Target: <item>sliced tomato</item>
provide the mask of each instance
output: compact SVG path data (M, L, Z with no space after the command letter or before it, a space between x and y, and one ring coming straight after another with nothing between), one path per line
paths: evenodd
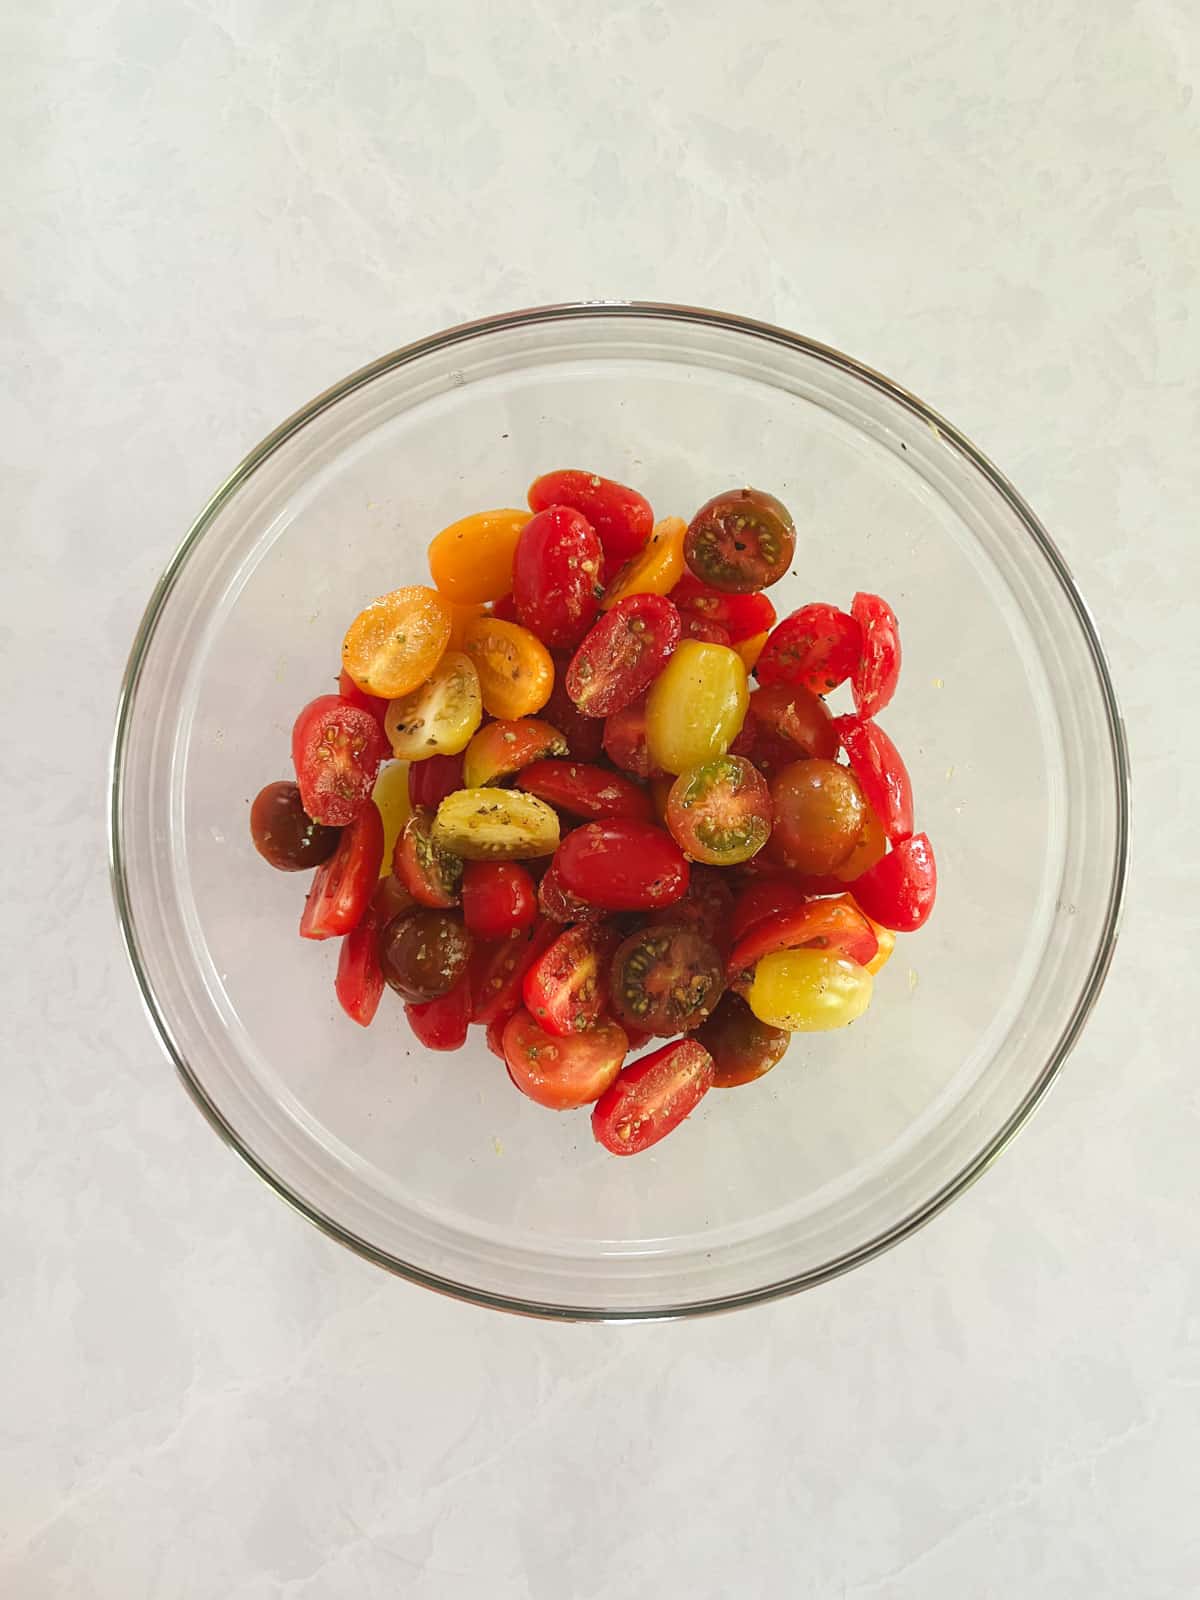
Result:
M471 987L468 973L464 973L446 993L428 1001L406 1003L404 1009L410 1028L418 1040L429 1049L437 1051L453 1051L459 1049L466 1041L471 1014Z
M570 507L582 513L595 530L603 547L606 567L613 570L639 553L649 540L654 524L653 511L648 501L639 492L613 480L579 470L563 469L546 473L534 481L528 492L528 504L535 513L556 505Z
M704 583L688 571L671 592L670 598L681 611L690 613L722 627L728 638L716 642L738 643L773 628L777 619L776 609L764 593L741 594L724 592Z
M443 799L464 786L463 773L463 754L450 755L436 755L409 765L408 782L410 800L414 809L421 807L434 811Z
M603 909L590 904L564 887L553 861L541 878L538 888L538 906L542 916L557 924L565 924L577 922L597 922L603 920L607 913Z
M690 867L676 843L666 832L650 823L620 819L587 823L564 837L555 855L554 865L564 889L594 906L613 911L646 910L673 903L687 891Z
M861 628L856 619L832 605L814 602L801 608L781 621L771 634L754 668L759 682L764 685L780 682L799 684L822 696L836 688L850 676L860 659L862 648Z
M602 546L591 524L580 512L560 504L535 514L521 531L513 561L513 595L520 622L546 645L554 648L575 647L583 637L597 614L603 556Z
M351 1019L363 1027L368 1026L376 1014L385 984L379 953L380 916L374 898L368 905L357 925L342 939L335 981L335 993L342 1008Z
M542 718L529 716L515 719L500 719L489 723L478 731L471 740L464 755L462 787L475 788L504 782L526 766L550 756L566 756L568 742L558 728Z
M575 760L593 762L601 757L604 723L597 718L585 716L568 694L565 677L572 658L564 653L554 655L555 682L550 697L541 713L541 718L561 732L566 741L568 754Z
M731 926L734 897L724 872L704 865L691 865L687 894L667 908L655 912L655 921L687 925L695 928L725 956L730 948Z
M649 1148L675 1129L697 1106L713 1083L715 1069L711 1055L696 1040L672 1041L625 1067L599 1098L592 1113L592 1131L597 1142L614 1155L632 1155Z
M561 1038L593 1027L604 1011L608 997L609 965L621 935L611 924L591 926L581 923L567 928L528 968L523 979L522 992L525 1007L541 1028Z
M834 725L867 802L879 820L888 838L894 842L910 837L913 831L913 794L909 774L893 740L875 723L850 716L836 718Z
M572 701L586 716L607 717L625 708L645 692L680 640L680 614L670 600L658 594L638 593L621 600L604 613L584 637L566 672L566 689Z
M415 811L403 828L396 844L393 859L393 872L421 905L433 908L446 908L457 905L461 898L463 863L461 859L441 846L433 837L433 815L423 807Z
M901 649L897 618L888 603L876 595L860 592L854 596L850 612L860 626L862 642L859 659L851 675L851 686L856 710L861 718L873 718L889 704L895 692L901 667Z
M492 945L480 945L473 951L471 969L473 1007L471 1020L485 1025L514 1011L521 1004L521 990L524 973L541 952L556 938L560 930L554 923L539 920L530 931Z
M354 821L343 830L335 853L315 871L300 923L301 937L323 939L349 934L361 920L378 882L384 846L383 822L377 807L369 799Z
M726 991L714 1012L697 1031L696 1039L712 1056L714 1063L713 1088L727 1088L743 1085L762 1076L777 1064L786 1052L790 1041L790 1033L760 1021L740 996L732 991Z
M758 923L782 913L797 913L805 907L811 897L791 878L781 875L770 875L755 880L742 889L735 900L731 920L732 939L736 942ZM830 892L840 892L840 887Z
M760 919L735 943L727 968L730 985L741 992L748 987L758 960L777 951L808 947L830 951L865 966L877 954L878 940L870 921L847 894L838 898L814 900L794 911L785 910Z
M732 642L729 632L723 625L692 612L681 612L681 637L705 642L730 646Z
M868 810L859 782L849 768L831 761L814 758L793 763L774 775L770 787L774 818L770 847L787 865L799 871L811 873L831 873L847 861L861 835Z
M488 941L500 940L530 926L537 916L537 893L533 878L527 869L517 862L499 861L471 861L464 864L461 894L464 922L472 936Z
M515 1013L511 1011L495 1018L487 1024L485 1032L485 1040L486 1048L501 1061L505 1060L502 1040L504 1030L510 1018Z
M911 932L922 926L932 912L937 890L937 872L935 859L928 836L922 833L900 842L879 862L854 881L854 897L866 916L896 932Z
M292 732L292 755L304 810L314 821L327 826L344 826L353 821L369 800L381 763L390 753L390 747L374 714L335 695L324 695L310 702L298 715Z
M374 716L382 728L389 703L388 699L368 694L357 685L344 667L339 673L338 686L338 696L351 704L368 711Z
M526 768L516 777L518 787L537 796L559 809L588 820L622 817L650 821L653 813L648 792L628 778L607 768L566 760L543 760Z
M649 754L646 731L647 721L646 697L642 696L630 705L609 717L604 722L603 747L610 760L617 766L637 777L648 779L667 776L665 769L655 765Z
M746 724L753 732L752 750L736 752L750 754L763 771L770 773L798 759L834 759L839 747L838 735L832 718L823 700L803 685L776 683L761 687L751 695Z
M703 582L724 592L745 593L768 587L784 575L792 560L796 542L795 528L790 513L774 496L756 489L742 488L724 492L703 505L689 523L683 551L689 571Z
M746 861L764 847L771 831L772 803L766 780L746 758L724 754L682 773L671 787L667 808L667 825L672 836L690 858L713 865L726 866Z
M625 1032L614 1022L603 1022L586 1032L560 1038L543 1030L526 1010L517 1010L507 1023L501 1040L511 1081L529 1098L548 1109L566 1110L592 1103L613 1083L627 1051Z
M611 1007L618 1020L656 1035L670 1036L699 1026L715 1006L724 986L724 967L719 951L696 927L670 922L653 922L623 940L612 958Z

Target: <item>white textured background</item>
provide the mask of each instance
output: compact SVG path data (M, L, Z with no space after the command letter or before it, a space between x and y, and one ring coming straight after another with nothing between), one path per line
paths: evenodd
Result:
M2 912L0 916L0 1593L8 1600L239 1600L829 1596L857 1600L1194 1596L1200 1591L1197 989L1198 492L1200 24L1191 1L721 0L307 5L285 0L10 0L0 15L2 454L0 553ZM962 425L1019 484L1058 539L1096 613L1122 693L1135 762L1135 876L1122 947L1095 1020L1048 1104L989 1176L912 1242L811 1296L714 1322L630 1330L529 1324L443 1301L376 1273L291 1216L215 1139L177 1086L142 1017L117 942L102 858L105 761L118 677L144 599L188 521L229 467L280 418L348 370L413 336L492 309L597 294L695 301L783 322L871 360Z

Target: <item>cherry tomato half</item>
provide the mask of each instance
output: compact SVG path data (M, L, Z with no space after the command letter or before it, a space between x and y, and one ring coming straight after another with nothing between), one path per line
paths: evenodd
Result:
M379 945L380 960L386 982L408 1002L422 1003L446 994L466 973L471 952L470 937L459 918L446 911L423 908L394 919L382 929Z
M413 813L402 830L393 854L392 870L420 905L444 910L459 903L463 876L463 860L437 843L433 835L433 814L422 808Z
M550 696L541 714L543 719L564 735L567 748L566 753L576 760L594 762L600 757L602 750L603 724L600 720L583 715L568 693L565 678L572 658L564 653L554 655L555 682Z
M782 913L795 913L807 906L811 897L792 879L784 876L765 876L746 885L737 896L731 918L731 935L735 943L740 940L759 922Z
M865 967L877 954L878 940L871 923L849 895L839 897L814 900L795 910L784 910L760 919L735 943L728 965L729 983L741 992L748 988L756 965L762 958L777 951L809 947L830 950Z
M571 699L586 716L606 717L628 706L646 691L680 640L680 614L670 600L656 594L633 594L617 603L588 631L567 669L566 688Z
M479 788L465 788L447 797L439 806L433 824L433 839L445 849L466 860L531 859L554 854L560 839L559 819L551 806L531 795L492 786Z
M895 692L901 667L901 650L897 619L890 606L880 596L859 592L854 597L850 612L860 626L862 639L861 654L851 676L851 686L857 713L861 718L873 718L889 704Z
M548 646L575 647L586 633L597 613L603 550L593 527L581 513L566 506L554 506L533 515L522 531L514 555L512 592L520 622Z
M608 1002L609 964L621 936L611 924L592 926L577 924L566 929L530 966L524 976L522 991L525 1008L542 1029L560 1038L589 1029L597 1023Z
M790 1041L790 1033L760 1021L740 996L729 990L723 996L716 1009L697 1031L695 1040L708 1051L714 1062L713 1088L731 1088L756 1080L774 1067L786 1052Z
M382 858L384 835L382 818L369 798L354 821L343 830L334 854L317 869L308 894L300 924L301 937L323 939L348 934L362 918L378 880Z
M670 1042L624 1068L598 1100L592 1114L593 1135L604 1148L616 1155L632 1155L649 1148L671 1132L695 1109L713 1083L714 1065L711 1055L693 1039Z
M488 941L506 938L515 930L525 929L533 923L537 914L537 892L532 876L524 867L514 862L469 861L463 866L462 885L462 902L464 922L472 936Z
M606 719L603 726L603 750L614 764L635 776L647 779L667 776L665 769L655 765L650 757L646 735L646 696L643 697Z
M900 842L880 861L854 881L854 897L865 914L873 920L894 931L911 932L922 926L932 911L936 896L937 874L935 858L927 835L921 833Z
M667 517L656 523L649 541L640 553L625 563L613 577L601 602L601 609L607 609L630 595L650 593L668 595L684 572L683 546L688 525L679 517Z
M560 1038L543 1030L526 1010L518 1010L507 1022L502 1037L504 1056L512 1083L534 1102L552 1110L570 1110L596 1101L616 1078L627 1050L626 1035L616 1023L605 1022L586 1032Z
M667 826L674 839L692 859L724 867L745 861L758 852L766 842L771 830L772 802L765 779L748 760L727 753L681 774L672 786L667 805Z
M430 571L436 587L447 599L460 605L499 600L511 590L514 552L522 530L530 519L529 511L502 509L474 513L446 527L431 542L428 553Z
M777 951L763 957L755 968L753 982L746 997L750 1008L762 1023L791 1032L824 1031L846 1025L861 1016L871 1001L873 978L854 961L825 950L802 948Z
M622 819L588 823L566 835L555 854L554 866L564 888L592 905L609 910L645 910L669 904L681 898L688 886L689 865L671 836L652 824Z
M524 768L517 776L517 786L561 810L588 820L601 820L605 818L628 818L651 821L652 808L648 792L628 778L607 768L566 760L543 760Z
M542 916L557 924L567 924L577 922L597 922L605 919L606 913L602 908L593 906L564 888L553 861L543 875L538 887L538 907Z
M413 808L422 807L435 811L442 799L464 786L463 771L463 759L461 755L447 756L435 755L425 760L410 764L408 771L408 785L410 802Z
M473 1006L471 1021L486 1025L509 1015L520 1006L524 973L541 952L558 936L559 928L550 922L538 921L529 933L515 936L491 945L480 945L474 951L471 966Z
M377 719L382 729L389 701L366 693L358 687L344 667L339 673L338 684L338 695L352 704L368 711Z
M611 1005L617 1019L654 1035L669 1036L698 1027L713 1009L724 988L724 968L719 952L696 928L674 923L652 924L635 932L622 942L612 958Z
M876 723L849 716L837 718L834 725L868 804L879 820L888 838L895 842L911 836L913 829L913 795L910 777L894 742Z
M554 665L549 652L541 641L524 626L485 614L470 623L464 633L464 650L476 666L484 709L494 718L515 719L534 714L544 706L550 695L554 679Z
M390 752L378 722L372 714L331 694L314 699L299 713L292 731L292 755L304 811L316 822L329 826L343 826L353 821L369 799L381 763Z
M561 469L542 475L528 489L528 504L537 513L555 505L570 507L581 513L593 527L603 546L606 565L612 570L637 555L650 538L654 526L653 511L648 501L636 491L613 480L579 470Z
M688 889L684 896L670 906L655 913L655 922L677 924L694 927L725 956L729 951L731 940L731 924L734 898L725 873L703 865L693 865L690 871Z
M690 521L683 551L688 569L698 580L719 590L732 593L748 593L768 587L785 574L794 554L796 541L795 528L789 511L774 497L760 490L746 488L727 491L706 502Z
M385 984L378 948L381 925L379 914L373 901L367 907L358 923L342 940L335 980L335 993L342 1008L351 1019L363 1027L368 1026L376 1014Z
M721 626L729 636L727 642L739 643L774 627L777 620L775 608L769 599L762 593L727 593L704 583L687 571L671 593L670 599L683 612L689 612Z
M465 753L462 771L462 787L475 788L501 783L529 765L550 756L566 756L568 743L557 727L540 718L524 717L517 719L502 719L486 724L472 739Z
M304 809L299 788L295 783L281 781L269 784L256 796L250 811L250 830L255 849L272 866L283 871L299 871L316 867L329 858L337 847L340 831L314 822Z
M731 646L731 639L728 630L720 624L691 612L680 612L681 626L681 637L707 643L719 644L727 647Z
M861 627L856 619L832 605L814 602L801 608L781 621L769 637L756 665L756 675L762 685L784 682L801 685L822 696L836 688L850 676L860 659L862 647Z
M447 650L424 682L409 693L389 702L384 726L394 757L418 762L437 754L452 755L463 752L483 717L479 679L474 664L464 652Z
M862 791L852 771L834 762L815 758L793 763L774 776L770 788L774 812L773 850L791 867L806 873L830 873L848 859L863 830L866 806Z
M739 656L730 648L689 639L682 641L649 690L646 703L646 739L651 762L677 775L724 753L740 731L746 714L749 698L745 668Z
M450 603L434 590L425 586L409 586L390 592L371 603L352 622L343 642L342 667L365 693L393 700L417 688L431 673L449 643L452 623Z
M464 971L451 988L443 994L424 1002L407 1002L404 1009L410 1027L416 1038L429 1049L437 1051L455 1051L466 1042L471 1010L471 991L468 973Z

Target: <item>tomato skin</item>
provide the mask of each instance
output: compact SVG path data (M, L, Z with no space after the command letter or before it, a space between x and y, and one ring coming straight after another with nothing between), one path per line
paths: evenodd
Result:
M493 618L515 624L520 622L513 595L510 591L491 604L490 614Z
M381 928L396 917L419 908L419 904L398 877L389 872L379 878L370 903Z
M724 754L742 727L748 707L749 697L745 668L738 654L728 647L684 639L659 674L648 693L646 703L646 739L651 762L677 774Z
M547 1033L526 1010L518 1010L509 1018L501 1038L510 1078L518 1089L536 1103L551 1110L570 1110L593 1102L613 1083L628 1048L624 1031L616 1023L604 1022L588 1031L566 1038Z
M862 641L860 658L851 675L851 686L857 713L863 719L874 718L891 702L897 686L902 657L898 624L895 614L887 602L877 595L860 592L854 596L850 612L860 626Z
M471 861L463 864L462 905L465 925L472 935L486 941L502 940L514 931L529 928L537 914L537 896L533 878L525 868L514 862Z
M622 819L589 823L569 833L560 844L553 863L564 888L594 906L613 911L643 910L671 904L687 891L690 870L681 850L666 832L648 823Z
M748 752L764 770L776 770L798 759L815 758L832 760L838 752L839 740L836 725L822 699L801 685L777 683L761 687L751 695L745 727L752 730L752 750Z
M387 699L371 695L360 689L343 667L339 673L338 686L338 696L352 704L370 712L376 719L382 728L389 703Z
M335 981L335 993L342 1008L351 1019L363 1027L368 1026L376 1014L385 985L378 949L381 921L373 900L368 906L357 925L342 939Z
M746 1000L759 1021L790 1032L824 1031L848 1025L864 1013L872 997L873 979L859 964L830 950L801 948L771 952L758 962Z
M343 830L335 853L318 868L313 878L300 923L300 936L311 939L323 939L348 934L357 925L367 908L379 877L384 841L383 821L378 810L369 799L354 821Z
M770 784L775 823L770 846L777 857L799 871L807 873L831 873L849 858L862 832L867 809L860 786L850 769L829 761L814 758L793 763L775 775Z
M524 1004L531 1017L546 1032L562 1038L594 1027L607 1006L609 987L609 964L621 936L612 925L590 926L580 922L566 929L528 968L523 978L522 993Z
M759 489L743 488L723 492L705 503L690 521L683 550L688 570L703 583L728 593L748 593L770 586L786 573L795 551L796 535L790 512L776 498Z
M353 821L368 802L382 761L391 753L378 721L370 712L332 695L323 695L310 702L298 715L292 732L292 756L304 810L314 821L327 826L343 827Z
M525 768L516 776L517 787L533 794L559 809L585 819L628 818L650 822L653 808L647 791L629 779L606 768L567 760L542 760Z
M760 1021L740 996L732 991L726 991L714 1013L697 1029L696 1039L712 1056L714 1063L713 1088L730 1088L743 1085L762 1077L781 1060L790 1042L790 1033Z
M624 1068L597 1101L592 1114L592 1131L597 1142L614 1155L633 1155L651 1147L676 1128L694 1110L712 1085L715 1070L712 1056L693 1039L670 1042Z
M614 569L639 553L651 536L654 524L653 511L648 501L637 491L613 480L580 470L560 469L542 475L531 484L527 498L532 511L540 512L554 505L571 507L582 514L593 527L603 546L606 566Z
M567 741L559 729L541 718L524 717L517 719L499 719L489 723L475 734L466 750L462 768L462 787L475 788L502 783L526 766L550 756L567 755Z
M783 910L760 919L735 943L727 968L730 985L743 993L749 986L757 962L776 951L809 947L830 950L865 967L878 953L878 939L871 924L848 894L838 898L814 900L795 910Z
M606 719L603 728L603 749L613 763L634 776L649 779L668 776L664 768L655 765L650 756L646 736L646 696L643 697Z
M911 932L921 927L930 915L936 898L937 884L936 862L928 836L922 832L900 842L881 861L854 881L854 897L863 912L871 919L896 932Z
M461 921L445 911L423 908L395 918L381 930L379 944L380 961L386 982L407 1002L422 1003L444 996L469 971L471 940Z
M783 619L769 637L755 668L759 682L764 685L780 682L799 684L817 694L823 695L838 687L854 670L862 653L862 630L855 618L829 604L812 602Z
M611 607L588 631L571 660L566 673L566 692L584 715L604 718L625 708L645 692L676 647L681 635L680 614L671 601L658 594L633 594Z
M581 640L597 614L603 551L593 527L581 513L566 506L554 506L533 515L522 531L514 554L512 591L520 622L549 647L573 647Z
M713 865L728 866L748 859L764 847L771 830L772 804L766 781L747 759L726 754L682 773L671 787L667 809L667 826L672 836L690 858Z
M894 843L911 836L913 831L913 794L909 774L893 741L876 723L849 716L837 718L834 724L867 803L878 818L888 838Z
M408 772L409 797L413 808L423 808L435 811L441 800L464 786L462 754L454 755L436 755L410 765Z
M568 693L565 678L572 658L563 652L554 657L555 682L550 697L542 711L542 718L562 733L567 745L566 754L579 761L594 762L601 757L604 725L600 720L583 715Z
M489 946L479 946L473 952L471 965L472 1021L486 1025L509 1015L520 1006L522 984L525 972L542 951L556 938L560 930L552 922L538 921L530 931Z
M687 925L695 928L722 953L723 960L728 955L731 943L731 925L734 897L725 872L703 865L693 865L690 870L688 890L682 898L655 914L655 922Z
M428 553L430 571L437 589L449 600L461 606L497 600L510 591L513 556L521 531L530 519L528 511L510 509L476 512L444 528L431 542Z
M688 571L673 589L670 598L680 610L721 626L728 636L723 642L736 644L773 628L777 620L776 608L763 593L734 594L722 591L702 582Z
M455 1051L466 1042L471 1010L471 989L468 975L464 972L446 993L424 1002L407 1002L403 1008L413 1035L427 1048L436 1051Z
M494 1019L487 1024L485 1032L485 1040L486 1048L501 1061L505 1061L502 1040L504 1029L513 1013L509 1012Z
M611 579L601 602L601 609L607 609L630 595L650 593L668 595L684 572L683 547L688 525L679 517L666 517L655 525L650 539L642 551L624 564Z
M635 931L622 941L612 957L611 1009L619 1021L650 1033L668 1037L698 1027L715 1006L724 987L724 969L719 951L695 926L657 920Z
M433 814L423 808L416 811L404 826L396 843L393 858L393 871L419 904L433 909L446 909L460 902L463 874L463 861L437 844L432 834Z
M338 830L315 823L304 810L298 785L287 782L277 782L268 785L257 795L251 807L250 828L253 843L260 856L279 871L299 871L317 867L333 853L338 843Z
M793 879L782 876L766 876L751 883L741 890L734 904L731 920L731 931L734 942L741 940L748 931L764 919L784 913L796 913L808 904L810 897Z
M538 907L542 916L557 924L602 921L607 914L603 909L592 905L565 889L553 861L543 875L538 887Z
M727 629L720 624L691 612L681 612L681 637L706 643L719 644L727 647L731 647L731 638Z

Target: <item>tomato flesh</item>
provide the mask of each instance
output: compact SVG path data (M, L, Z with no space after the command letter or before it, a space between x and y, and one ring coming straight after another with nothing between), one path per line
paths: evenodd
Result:
M342 667L338 680L338 693L339 697L360 708L369 711L376 719L382 728L389 703L388 699L371 695L360 689L346 670Z
M520 1006L522 984L525 972L542 951L557 937L559 930L552 922L541 921L534 924L531 931L489 946L481 945L473 953L471 967L473 1007L471 1021L486 1025L510 1014Z
M839 749L838 732L823 699L801 685L776 683L759 688L750 698L745 728L751 730L752 741L750 750L738 749L738 753L751 755L757 765L768 774L799 759L834 759Z
M626 818L648 821L652 818L652 805L647 791L628 778L602 767L565 760L543 760L526 768L517 776L517 786L561 810L585 819Z
M572 658L563 652L554 657L555 680L553 690L541 714L544 720L561 732L567 744L566 754L579 761L594 762L601 757L604 725L600 720L583 714L568 694L565 678Z
M424 1002L407 1002L404 1008L409 1025L416 1038L429 1049L437 1051L451 1051L459 1049L466 1042L471 1010L471 991L468 974L464 972L446 993Z
M506 938L515 930L523 930L531 925L537 914L537 894L533 880L527 869L515 862L470 861L463 866L461 899L465 926L473 936L488 941Z
M894 842L910 837L913 831L913 793L908 771L894 743L878 724L845 715L837 719L834 725L868 805L878 818L887 837Z
M588 823L566 835L556 853L553 863L564 888L592 905L612 911L646 910L675 902L687 891L689 874L688 863L671 836L652 824L624 819Z
M640 552L650 538L654 524L653 510L643 495L619 482L580 470L561 469L539 476L528 489L528 504L537 513L555 505L570 507L581 513L593 527L602 544L607 569L614 569Z
M379 723L371 713L332 694L312 700L298 715L292 732L292 756L304 810L314 821L327 826L341 827L353 821L369 800L381 763L391 753Z
M506 1023L502 1037L503 1055L512 1081L530 1100L551 1110L569 1110L594 1102L609 1088L618 1074L627 1049L626 1035L616 1023L604 1022L586 1032L566 1038L547 1033L527 1011L516 1011Z
M727 491L706 502L690 521L684 545L684 556L689 571L702 582L724 592L747 593L767 588L786 573L795 551L796 535L791 515L779 500L763 491L747 488Z
M329 858L337 847L339 831L314 822L304 809L298 785L286 781L268 784L256 797L250 812L250 830L255 849L272 866L281 871L300 871L316 867Z
M695 1040L710 1053L714 1062L713 1088L729 1088L743 1085L762 1077L781 1060L790 1042L790 1033L760 1021L738 994L728 990L712 1014L697 1031Z
M670 1042L624 1068L599 1098L591 1116L594 1139L613 1155L633 1155L651 1147L671 1132L696 1108L714 1081L714 1064L710 1053L694 1040Z
M566 675L567 694L585 716L607 717L625 708L645 692L679 642L681 634L680 614L671 601L658 594L634 594L612 606L589 630L571 660Z
M762 685L784 682L803 686L822 696L835 689L851 675L859 661L862 649L862 629L854 617L831 605L813 602L784 618L770 635L756 665L756 675Z
M363 1027L368 1026L376 1014L385 985L378 947L381 922L373 901L367 907L358 923L342 940L335 980L335 993L342 1008L351 1019Z
M353 822L343 830L334 854L316 870L306 901L300 924L301 937L319 940L349 934L358 923L366 910L379 877L384 841L383 821L376 806L369 799Z
M674 923L653 924L632 934L621 943L612 958L611 1005L618 1020L655 1035L670 1036L697 1027L713 1009L724 987L724 967L718 950L696 928Z
M342 667L365 694L393 700L417 688L430 675L449 642L453 620L450 602L430 587L417 585L397 589L369 604L352 622L343 642Z
M937 872L935 858L927 835L921 833L900 842L879 862L854 881L854 897L865 914L885 927L898 932L911 932L922 926L932 912L937 890Z
M876 595L860 592L854 596L851 611L861 630L861 653L851 675L851 686L857 714L864 719L876 717L892 700L897 686L901 665L901 649L897 618L888 603Z
M523 980L522 992L525 1008L543 1030L561 1038L595 1026L608 1001L609 964L620 935L611 925L590 926L581 923L568 928L528 967Z
M433 836L433 815L422 807L415 812L402 829L393 854L393 872L421 905L433 908L447 908L459 904L463 874L463 861L436 842Z
M486 724L471 740L464 756L461 787L474 788L501 783L532 763L550 756L566 756L567 740L557 727L542 718L525 717L518 719L502 719Z
M676 841L692 859L713 865L726 866L745 861L762 849L771 833L772 802L765 779L747 759L729 754L717 757L680 775L672 786L667 805L667 827Z
M576 646L590 627L598 609L603 551L593 527L581 513L567 506L555 505L533 515L522 530L514 555L512 592L520 622L546 645L559 648Z
M723 642L739 643L774 627L777 619L775 608L769 599L762 593L727 593L703 583L688 571L671 592L671 600L681 611L722 627L727 637Z
M730 930L734 898L725 873L703 865L692 865L686 894L670 906L656 913L655 922L679 924L694 927L721 952L728 953L731 936Z

